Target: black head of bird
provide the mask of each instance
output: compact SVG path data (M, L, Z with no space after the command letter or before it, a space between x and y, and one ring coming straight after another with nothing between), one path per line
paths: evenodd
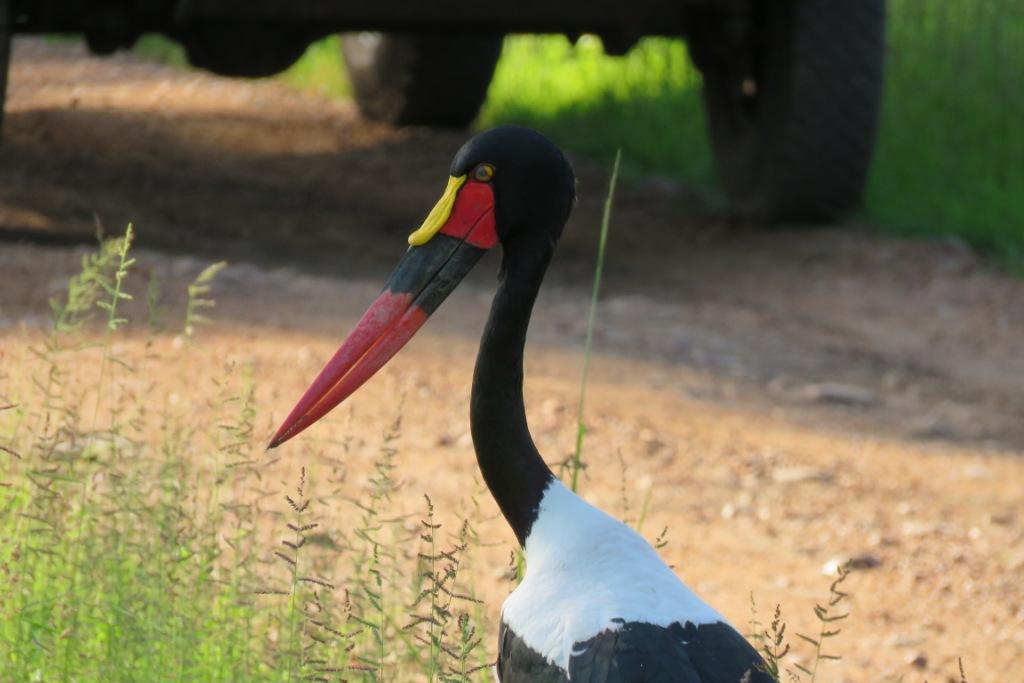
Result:
M466 177L468 182L484 182L492 188L495 205L494 213L499 241L505 245L524 240L540 248L556 244L575 201L575 178L572 167L561 151L545 137L530 129L516 126L504 126L484 132L465 143L454 157L450 170L451 178Z
M382 292L273 437L269 447L274 448L307 428L350 395L398 352L486 252L500 243L504 247L502 276L511 268L533 274L537 287L575 202L575 178L571 165L556 145L534 130L516 126L503 126L479 134L464 144L454 157L445 192L419 228L409 236L409 248Z

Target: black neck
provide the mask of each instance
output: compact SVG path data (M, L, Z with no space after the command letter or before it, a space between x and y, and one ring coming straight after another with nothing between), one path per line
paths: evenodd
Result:
M529 433L523 397L523 352L532 309L550 259L550 250L512 250L506 246L501 279L482 338L474 374L471 403L471 429L480 469L486 483L522 546L536 517L542 495L553 475L541 457Z

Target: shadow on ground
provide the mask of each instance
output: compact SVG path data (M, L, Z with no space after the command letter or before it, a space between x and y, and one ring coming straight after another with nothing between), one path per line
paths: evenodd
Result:
M4 143L0 156L0 240L56 244L92 243L98 224L113 234L134 222L141 246L169 252L366 281L382 281L404 249L406 237L434 203L445 184L449 160L466 134L386 127L360 120L350 105L299 94L273 82L227 80L120 57L101 61L72 46L20 40L15 46ZM835 406L836 410L885 413L910 434L1024 445L1024 288L957 245L913 243L875 237L861 226L763 230L733 228L685 187L656 180L624 183L616 199L607 265L606 305L600 339L604 351L707 370L775 401L801 396L823 382L866 390L810 400ZM608 179L602 166L576 158L580 199L549 278L551 286L571 293L549 299L568 318L581 319L593 267L601 207ZM490 287L494 268L478 267L472 281Z

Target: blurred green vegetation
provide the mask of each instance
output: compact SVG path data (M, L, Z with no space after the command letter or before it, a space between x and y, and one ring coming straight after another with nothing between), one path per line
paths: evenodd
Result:
M1021 81L1021 67L1024 63L1024 0L949 0L937 4L908 0L890 0L887 77L880 138L866 199L866 212L872 220L888 230L905 234L953 236L1000 255L1013 269L1024 272L1024 86Z
M330 36L310 46L303 57L280 77L292 86L334 97L348 97L351 91L341 54L339 36Z
M1020 81L1020 65L1024 64L1024 0L948 0L942 3L890 0L887 66L881 133L861 217L884 231L898 234L957 238L996 255L1013 270L1024 271L1024 88ZM701 75L690 62L683 41L663 38L645 38L625 57L606 57L597 38L585 35L574 46L562 36L510 36L507 41L478 124L485 127L511 121L538 128L569 149L608 162L621 147L625 174L656 173L716 193L717 181L701 103ZM347 98L349 91L336 36L317 43L282 78L294 86ZM155 49L143 42L142 51L167 58Z
M340 50L340 37L330 36L311 45L300 60L278 77L294 87L315 92L325 96L346 98L350 95L350 88ZM164 63L185 67L188 63L184 48L177 43L159 34L148 34L141 37L134 47L134 51L145 58Z
M134 232L130 225L123 237L104 239L94 252L82 255L81 270L51 300L51 324L5 335L0 364L0 581L0 681L158 682L439 681L458 683L491 680L481 634L493 631L465 573L471 539L477 546L476 519L465 518L458 531L440 534L430 498L418 525L396 510L400 483L394 476L402 412L380 436L371 474L347 495L339 486L348 478L341 459L324 458L322 447L304 444L281 474L293 472L293 480L270 483L273 461L262 457L266 430L257 424L271 410L257 397L259 373L254 364L223 360L216 345L204 347L199 326L215 306L210 287L224 262L206 267L187 288L183 307L169 304L152 272L140 277L131 251ZM334 528L318 515L330 512L345 523ZM343 457L349 446L339 441L333 444ZM132 299L147 306L130 310Z
M188 66L184 48L175 42L158 34L148 34L141 37L135 45L134 52L148 59L180 66Z
M598 38L584 35L574 46L563 36L516 36L508 38L479 121L484 127L510 121L539 128L569 149L610 162L621 146L625 171L653 173L681 179L708 189L715 186L715 170L701 102L701 75L690 62L683 41L661 38L645 38L623 58L607 57Z

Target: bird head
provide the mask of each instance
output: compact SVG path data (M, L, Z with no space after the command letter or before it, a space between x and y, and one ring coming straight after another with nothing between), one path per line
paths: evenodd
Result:
M571 166L559 148L538 132L518 126L503 126L480 133L464 144L454 157L444 193L418 229L409 236L409 248L379 295L276 432L268 447L274 448L307 428L347 398L392 358L414 335L488 250L501 243L506 254L537 255L546 260L554 249L575 200L575 179Z

